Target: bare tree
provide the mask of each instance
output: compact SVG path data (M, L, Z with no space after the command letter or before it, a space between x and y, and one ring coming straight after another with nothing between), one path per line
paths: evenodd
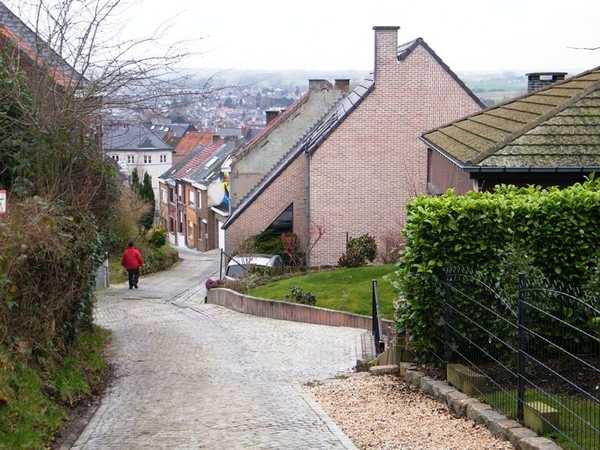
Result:
M15 17L2 11L5 20L12 27L10 39L2 39L0 50L5 78L11 82L0 85L1 95L20 111L20 115L10 127L6 127L4 135L11 134L11 127L17 126L20 131L35 134L34 140L51 144L40 146L31 152L30 166L35 168L36 190L52 197L82 187L64 185L65 180L78 179L72 171L81 168L82 159L101 146L101 115L117 108L150 109L175 95L184 95L190 101L198 100L226 86L216 86L220 73L216 73L201 86L191 89L189 85L191 75L182 68L199 53L188 50L192 44L199 48L199 42L179 41L173 44L165 44L168 33L174 23L170 21L144 38L121 39L124 26L119 19L132 3L125 0L6 0L6 4L12 7ZM78 197L90 200L82 207L91 206L94 195ZM0 164L0 172L5 171L8 163ZM8 156L16 158L19 153L15 150Z
M143 39L119 39L119 15L130 3L124 0L4 0L0 5L1 32L0 37L0 188L8 191L10 207L0 232L0 284L0 298L10 300L11 306L0 311L1 329L9 331L0 333L0 345L22 341L34 348L44 349L50 341L57 348L72 342L78 330L91 323L93 301L91 282L94 272L105 256L106 246L110 239L111 219L119 214L121 191L116 175L118 168L106 163L101 151L101 115L107 109L145 104L152 99L165 98L185 88L188 77L178 72L191 54L183 44L163 46L161 39L168 29L162 28ZM205 88L194 92L199 96L206 95L210 87L208 82Z

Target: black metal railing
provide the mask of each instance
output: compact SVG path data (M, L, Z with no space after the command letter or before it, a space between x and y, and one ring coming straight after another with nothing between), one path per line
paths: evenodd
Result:
M383 327L377 285L377 280L373 278L372 283L372 333L374 340L375 350L375 354L378 355L382 353L385 349L385 343L383 333Z
M503 289L475 274L462 270L452 270L447 266L445 280L439 280L441 307L444 311L444 326L436 336L444 353L435 356L453 367L465 367L471 377L464 378L480 380L485 377L485 382L473 382L472 386L481 398L508 416L523 422L529 413L539 417L543 434L557 441L564 448L583 449L600 448L600 299L576 295L567 286L533 285L521 274L518 281L518 289Z

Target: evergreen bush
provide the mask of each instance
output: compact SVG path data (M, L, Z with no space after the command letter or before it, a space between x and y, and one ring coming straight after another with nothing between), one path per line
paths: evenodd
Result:
M373 262L377 255L377 243L374 237L367 234L365 234L356 238L350 238L346 246L346 253L342 255L337 263L342 267L358 267L366 265L369 262Z
M450 191L438 197L419 196L407 205L407 222L403 232L406 242L398 264L397 279L391 282L402 297L398 309L398 328L410 331L413 347L423 355L435 347L433 337L443 322L443 310L439 306L439 293L435 287L435 279L444 279L444 267L447 262L453 267L468 268L491 280L514 295L517 280L516 269L524 270L540 280L549 280L579 289L595 285L590 281L600 256L598 245L600 241L600 186L593 176L589 181L564 189L529 187L499 186L492 192L470 192L463 196L456 196ZM576 311L565 311L572 320L578 320Z

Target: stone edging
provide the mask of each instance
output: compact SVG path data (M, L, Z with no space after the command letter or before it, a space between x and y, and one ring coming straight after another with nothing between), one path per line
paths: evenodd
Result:
M490 406L466 395L445 381L436 380L421 373L414 364L408 363L395 364L371 367L370 372L375 375L390 373L395 373L400 375L408 382L419 387L423 392L445 406L458 417L462 416L486 426L492 435L510 442L517 450L561 450L561 447L549 439L538 436L534 431L523 426L515 420L509 419L495 410Z

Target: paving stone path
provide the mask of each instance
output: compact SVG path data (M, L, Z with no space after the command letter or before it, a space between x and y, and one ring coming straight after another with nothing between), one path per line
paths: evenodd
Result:
M109 358L116 368L116 377L90 421L71 449L355 449L351 442L302 388L301 383L329 378L351 371L362 354L362 330L281 321L244 315L218 306L204 303L205 292L204 283L208 276L218 277L219 252L200 253L181 249L182 262L169 271L140 278L138 290L129 290L125 283L100 292L95 318L96 323L112 331L113 339L109 349Z

